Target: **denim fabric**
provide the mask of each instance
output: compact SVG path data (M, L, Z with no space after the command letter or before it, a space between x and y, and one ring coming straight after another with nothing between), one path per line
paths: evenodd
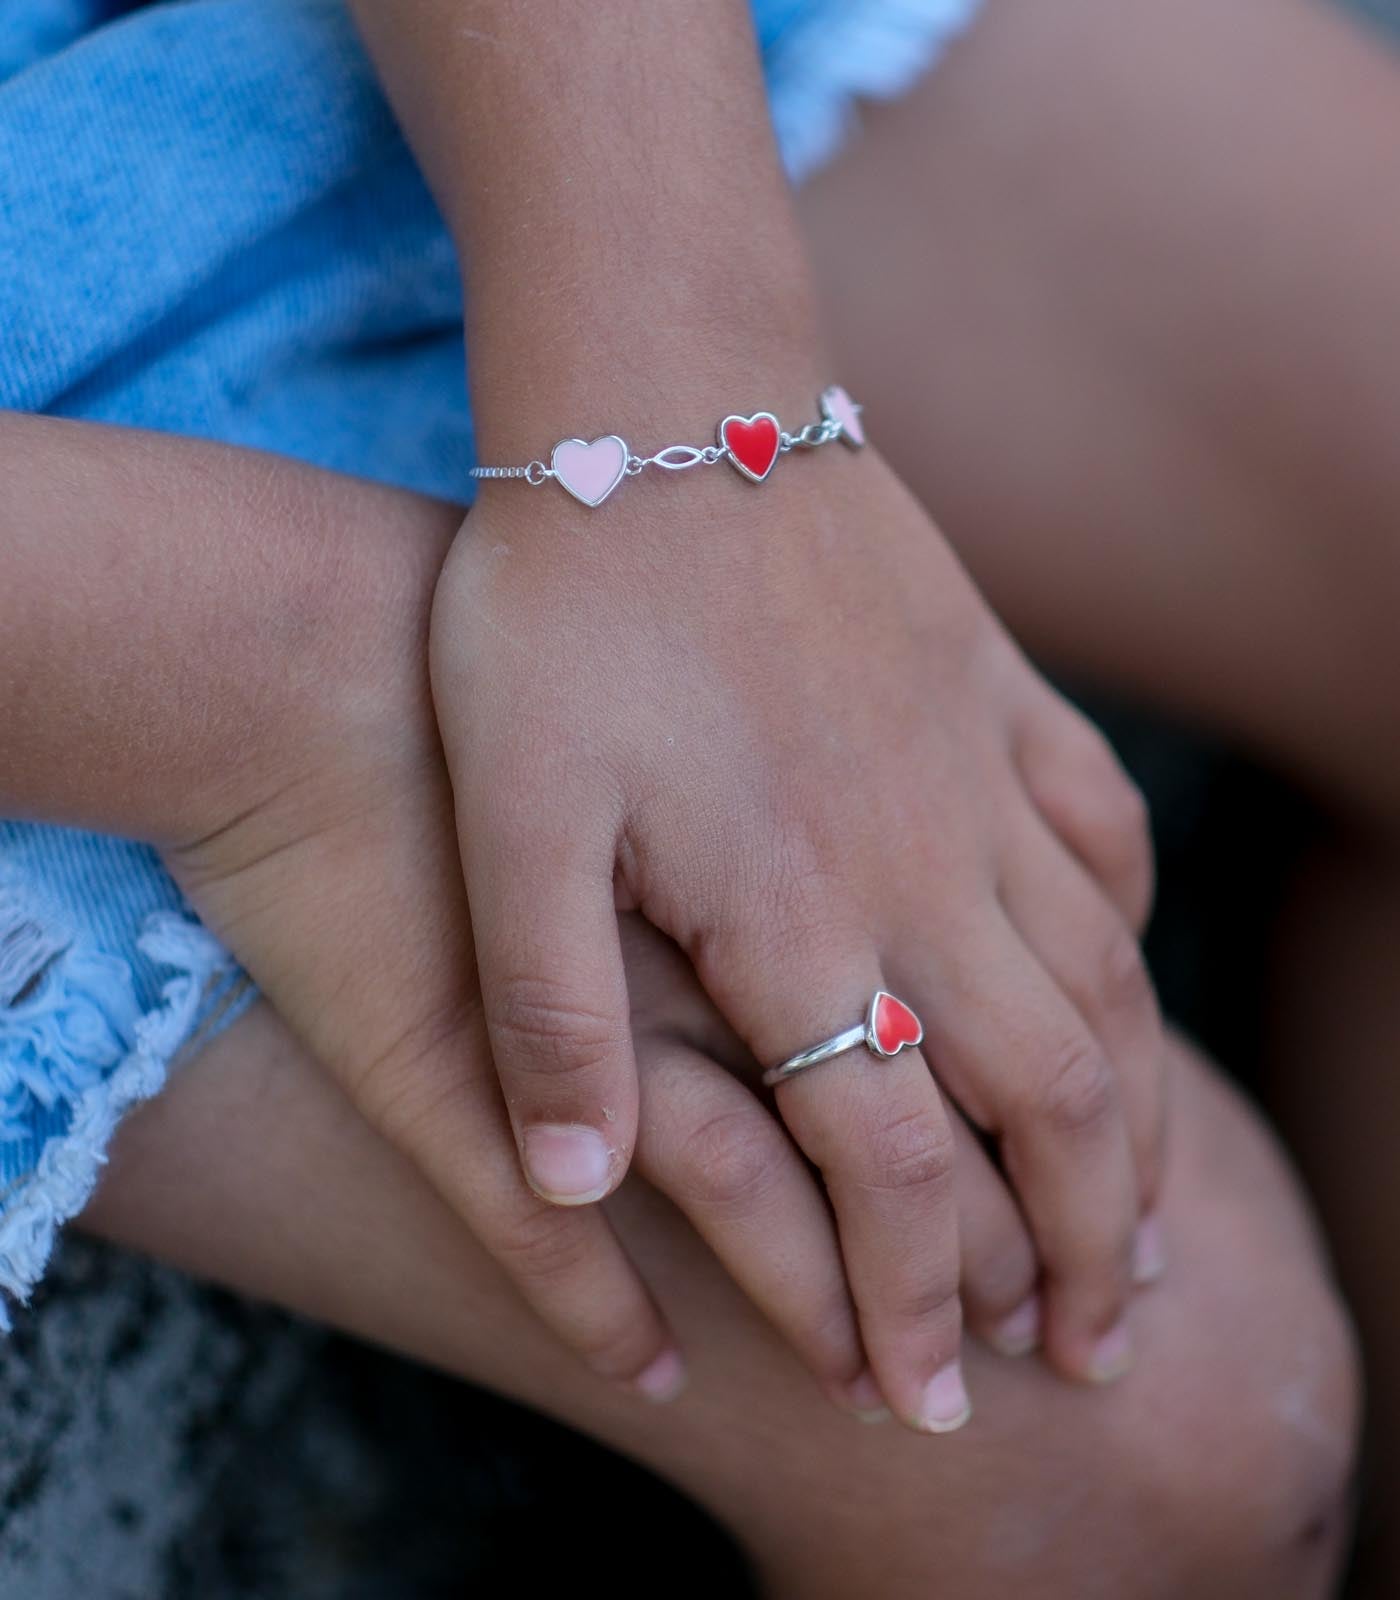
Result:
M0 821L0 1289L22 1298L46 1261L57 1225L82 1208L119 1117L129 1105L161 1088L172 1059L235 1015L252 998L252 987L220 944L187 914L175 887L149 847L80 831ZM4 1302L0 1297L0 1327L7 1326Z
M450 241L375 83L340 0L177 0L145 5L113 0L14 0L0 7L0 406L196 435L273 451L466 503L473 436L462 371L460 286ZM192 917L153 852L144 845L20 822L0 822L0 1288L21 1299L43 1270L57 1225L82 1207L120 1111L160 1087L173 1056L235 1014L251 990L230 959ZM979 0L754 0L779 147L795 180L832 155L851 125L855 98L902 93L970 19Z

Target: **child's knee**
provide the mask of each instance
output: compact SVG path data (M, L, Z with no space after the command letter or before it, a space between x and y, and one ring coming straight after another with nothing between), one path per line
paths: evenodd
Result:
M1341 1552L1357 1439L1361 1375L1350 1323L1304 1216L1296 1185L1254 1120L1194 1063L1184 1062L1187 1115L1174 1210L1176 1271L1140 1302L1143 1354L1114 1411L1105 1478L1118 1473L1124 1512L1138 1521L1144 1549L1158 1549L1193 1594L1303 1596L1325 1593Z
M1351 1336L1343 1314L1319 1276L1312 1284L1295 1284L1276 1298L1225 1308L1202 1328L1198 1348L1184 1360L1174 1361L1153 1396L1151 1372L1141 1373L1144 1388L1132 1430L1118 1434L1116 1460L1127 1514L1136 1506L1145 1558L1158 1549L1174 1574L1172 1583L1145 1584L1143 1592L1248 1597L1314 1596L1328 1592L1346 1534L1348 1496L1356 1446L1358 1371Z

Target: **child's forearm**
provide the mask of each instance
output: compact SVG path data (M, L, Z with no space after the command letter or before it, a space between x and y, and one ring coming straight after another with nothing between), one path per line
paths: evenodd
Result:
M203 829L312 704L359 692L359 666L385 648L396 617L420 650L427 596L456 513L286 461L222 446L90 424L0 413L0 814L92 825L164 843ZM386 540L385 526L400 526L410 506L424 537Z
M656 5L630 0L352 0L352 6L460 245L466 270L472 374L483 457L525 460L566 433L606 428L645 439L741 408L811 404L816 322L803 250L769 127L756 47L745 0Z

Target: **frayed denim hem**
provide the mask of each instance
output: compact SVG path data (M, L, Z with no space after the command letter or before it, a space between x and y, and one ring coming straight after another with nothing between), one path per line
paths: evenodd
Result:
M859 99L889 100L903 95L938 62L948 46L971 24L981 7L981 0L814 0L772 44L766 64L775 134L790 179L798 183L832 159L856 127Z
M67 941L61 928L22 886L0 882L0 1168L10 1180L0 1190L0 1331L11 1327L6 1296L23 1303L45 1270L60 1226L81 1211L94 1189L112 1135L125 1110L161 1089L177 1053L228 1020L232 1009L251 996L251 987L221 945L199 924L174 911L149 915L136 946L147 959L176 973L162 984L158 1005L142 1012L127 963L97 950L80 936Z

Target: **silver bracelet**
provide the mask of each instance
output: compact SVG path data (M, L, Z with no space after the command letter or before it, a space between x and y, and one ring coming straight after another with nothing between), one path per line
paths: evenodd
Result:
M795 433L786 432L772 412L727 416L717 425L715 444L702 447L671 445L647 457L632 453L624 440L613 433L588 441L578 438L563 439L553 449L549 464L538 458L523 466L475 466L469 473L474 479L519 479L535 487L551 478L578 500L591 508L602 504L625 477L635 477L651 465L671 472L724 461L755 484L767 478L780 456L796 449L814 449L838 439L854 450L865 444L860 408L839 385L826 388L818 399L820 418Z

